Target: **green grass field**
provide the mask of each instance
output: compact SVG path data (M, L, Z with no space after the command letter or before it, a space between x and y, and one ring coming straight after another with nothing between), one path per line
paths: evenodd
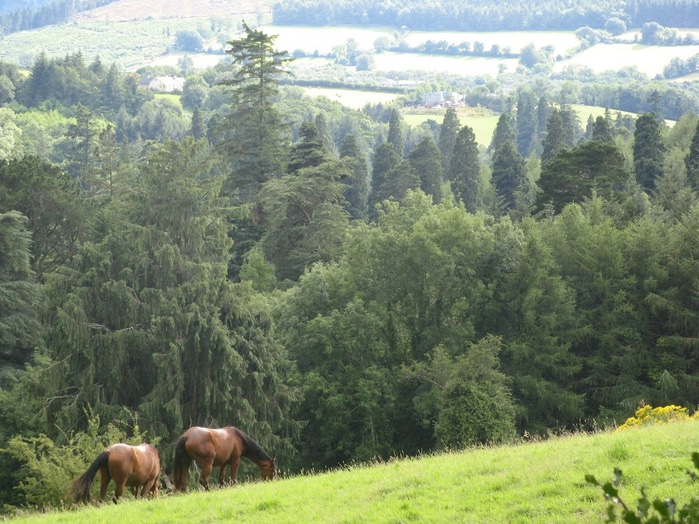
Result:
M109 504L77 510L25 516L11 519L12 524L93 523L275 523L389 523L412 522L445 523L591 523L605 521L606 505L600 489L585 482L585 474L591 474L604 483L611 478L614 466L623 469L624 481L619 494L633 508L643 486L650 499L674 497L680 507L696 495L696 486L691 484L687 471L692 469L691 453L699 450L699 421L688 421L618 432L567 435L544 441L471 449L463 452L408 459L398 459L376 465L352 467L327 473L286 478L279 481L244 483L235 487L161 497L156 500L140 501L125 499L118 505Z

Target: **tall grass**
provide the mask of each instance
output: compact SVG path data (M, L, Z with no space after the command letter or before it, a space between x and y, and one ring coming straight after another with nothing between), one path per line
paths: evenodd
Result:
M644 486L649 499L673 497L680 503L688 502L697 492L696 486L691 485L686 471L692 469L691 452L699 450L699 424L694 421L646 427L627 431L560 436L543 441L474 449L419 458L398 459L372 465L351 467L327 473L291 477L268 483L255 482L212 491L166 496L150 501L126 500L116 506L110 504L76 510L13 518L12 523L93 523L98 522L147 523L368 523L426 522L431 523L587 523L604 521L606 506L599 489L585 482L585 474L590 473L603 482L610 478L615 465L623 470L624 480L621 490L627 503L633 503Z

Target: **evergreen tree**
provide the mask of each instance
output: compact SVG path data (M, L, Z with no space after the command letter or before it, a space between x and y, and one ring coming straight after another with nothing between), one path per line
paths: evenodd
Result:
M345 197L348 203L351 218L363 218L367 215L368 193L370 184L368 162L365 156L361 151L357 142L355 134L351 133L346 135L342 142L340 149L340 158L348 162L353 175L345 192Z
M192 115L190 131L191 136L196 140L200 140L206 138L206 131L202 115L199 106L195 106Z
M409 190L421 189L421 180L418 173L409 161L404 160L399 162L386 173L384 181L378 189L376 196L376 203L389 199L400 201L404 198Z
M560 111L561 123L565 138L565 144L567 148L574 148L578 143L581 136L581 128L577 112L568 106L563 106Z
M663 174L663 167L665 148L662 138L659 124L653 114L645 114L640 116L636 120L636 125L634 133L633 155L634 169L636 179L643 189L649 192L654 191L656 180Z
M329 262L336 258L339 253L348 223L347 204L344 198L346 182L351 176L348 166L343 160L329 159L320 164L302 167L293 173L267 182L261 190L260 197L265 209L267 225L261 244L266 257L274 265L278 279L295 281L316 262Z
M491 176L498 196L501 200L503 209L507 211L515 209L517 202L517 195L526 191L525 185L527 184L526 169L526 164L524 159L517 151L514 142L508 141L503 144L494 152L492 170Z
M537 113L534 93L529 89L521 89L518 94L517 110L516 115L516 130L517 150L521 156L527 157L535 150L538 139L537 134L538 123L537 122Z
M592 131L592 139L606 141L612 141L613 139L612 133L607 121L603 116L599 116L595 119Z
M628 174L626 170L624 157L614 142L608 142L597 140L593 140L584 143L571 150L563 150L553 159L543 166L539 184L541 191L537 198L537 207L542 210L546 204L551 204L558 213L570 202L581 202L592 197L593 189L601 196L610 197L614 189L619 189L628 182Z
M235 194L243 202L253 201L260 185L283 172L287 153L288 129L274 104L278 93L279 79L287 74L286 65L291 59L286 52L276 51L274 47L276 36L269 36L261 31L252 29L244 22L245 37L228 42L229 48L225 51L232 57L234 69L232 78L223 80L220 84L232 87L232 99L229 112L220 128L216 143L220 145L231 164L231 174L226 191Z
M699 122L698 122L690 144L689 152L685 158L685 162L687 173L687 179L690 186L694 189L699 189Z
M507 113L502 113L498 119L490 145L489 145L488 150L491 154L498 150L505 142L515 142L515 133L512 124L511 114Z
M477 211L480 197L479 192L479 184L481 175L478 146L473 130L468 126L464 126L458 131L448 171L448 178L453 193L457 200L463 202L469 212L473 213Z
M372 166L371 191L369 195L369 212L373 216L375 204L381 201L380 190L386 178L388 173L400 160L392 145L387 142L383 142L377 146L375 151Z
M549 162L562 150L566 147L565 135L560 111L555 107L551 112L547 124L547 128L546 135L542 142L543 151L541 157L542 166Z
M13 373L19 372L32 356L34 349L42 346L41 333L36 307L40 291L38 285L33 282L33 274L30 267L30 253L31 235L27 227L27 218L17 211L0 212L0 305L0 380L0 391L9 384L8 380Z
M434 203L439 203L442 198L442 178L441 157L440 152L432 136L428 135L422 139L414 149L409 154L408 161L418 174L420 178L420 187L424 193L432 196Z
M461 125L455 109L449 106L446 111L440 128L438 145L441 153L442 167L445 179L447 177L454 148Z
M338 152L329 127L327 118L324 112L319 112L314 119L317 131L324 148L329 154L336 157Z
M393 148L399 159L403 159L405 148L405 138L404 123L399 109L393 108L390 115L387 141Z
M330 159L330 155L326 149L314 122L308 121L303 121L299 131L299 141L294 144L291 148L287 165L287 173L293 173L305 167L315 167Z

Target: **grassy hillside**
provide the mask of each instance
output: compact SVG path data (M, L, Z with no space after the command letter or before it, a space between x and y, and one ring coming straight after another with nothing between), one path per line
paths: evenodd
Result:
M493 523L587 523L604 521L606 506L600 490L584 482L584 474L591 473L603 482L610 479L615 465L623 470L625 480L620 494L632 508L644 485L649 499L674 497L680 506L697 494L685 471L692 469L691 452L699 450L699 422L690 421L619 432L564 436L546 441L500 447L484 448L417 459L403 459L368 467L355 467L329 473L290 478L268 483L250 483L211 492L162 497L153 501L125 501L117 506L111 504L75 511L12 519L12 523L92 523L97 522L148 523L230 523L384 523L411 522L452 523L456 522Z

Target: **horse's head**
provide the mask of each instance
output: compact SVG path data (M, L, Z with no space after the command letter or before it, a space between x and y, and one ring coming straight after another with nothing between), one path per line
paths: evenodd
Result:
M260 468L260 472L262 480L273 480L278 478L277 470L276 465L276 460L273 458L261 464Z

